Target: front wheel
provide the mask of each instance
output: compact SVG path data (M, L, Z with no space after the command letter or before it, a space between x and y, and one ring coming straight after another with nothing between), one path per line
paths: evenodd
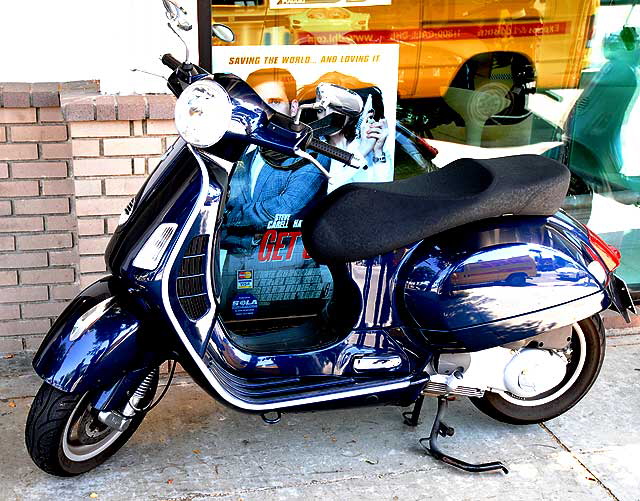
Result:
M98 420L96 411L90 405L90 394L72 394L63 392L44 382L36 396L28 415L25 433L25 440L28 451L34 463L44 471L53 475L66 477L82 474L101 464L122 447L134 433L145 417L144 411L135 415L127 428L122 432L110 428ZM157 384L157 378L150 394L154 395Z
M539 423L559 416L577 404L587 393L595 381L599 373L603 362L605 351L605 336L603 322L598 314L577 323L573 326L572 337L570 346L571 355L564 378L560 383L550 390L529 398L523 398L507 393L486 392L482 398L471 398L472 403L481 411L491 417L500 421L512 424L528 424Z

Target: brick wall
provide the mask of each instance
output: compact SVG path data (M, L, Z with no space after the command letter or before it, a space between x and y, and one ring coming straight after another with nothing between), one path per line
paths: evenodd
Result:
M95 84L0 84L0 353L35 350L53 321L66 305L80 290L106 273L103 255L110 234L114 231L119 214L153 169L176 134L172 120L174 99L170 96L134 96L118 97L97 95Z

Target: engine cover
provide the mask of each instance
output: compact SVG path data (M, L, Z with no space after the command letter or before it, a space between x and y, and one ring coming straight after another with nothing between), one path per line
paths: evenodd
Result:
M525 348L516 354L506 367L504 373L504 380L505 388L511 393L520 397L532 397L543 393L560 384L566 374L567 361L562 355L546 350Z

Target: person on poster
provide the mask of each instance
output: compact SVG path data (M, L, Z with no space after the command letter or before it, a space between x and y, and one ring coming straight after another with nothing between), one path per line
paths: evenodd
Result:
M316 167L306 162L299 166L289 169L276 168L267 163L256 146L249 148L238 164L231 182L230 197L226 207L226 235L223 240L223 247L232 252L250 251L258 243L259 237L277 217L286 228L285 219L291 221L302 216L305 210L311 206L315 198L325 192L326 178ZM245 80L267 104L277 111L293 117L298 111L298 102L296 98L296 81L288 70L279 68L268 68L254 71ZM327 157L319 156L318 160L328 170L330 161ZM284 166L296 159L285 160Z
M384 116L384 104L382 94L379 88L373 84L361 81L355 77L337 72L330 72L323 75L314 82L303 87L298 95L300 102L309 102L316 98L316 88L321 83L330 83L355 91L362 99L364 104L362 115L358 118L345 118L345 124L341 129L323 138L332 145L354 154L366 162L368 169L364 170L356 170L345 166L337 161L331 161L330 172L332 177L328 186L328 193L348 182L389 181L393 179L393 170L392 159L386 144L389 134L388 124ZM316 118L321 119L334 111L329 107L325 110L319 110Z

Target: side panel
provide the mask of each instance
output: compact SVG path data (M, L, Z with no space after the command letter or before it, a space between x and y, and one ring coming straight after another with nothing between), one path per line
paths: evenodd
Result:
M443 234L424 243L421 251L417 249L403 289L403 300L408 315L430 341L437 346L454 350L480 350L535 335L545 330L569 324L602 310L608 306L608 296L601 285L586 268L591 260L579 243L560 226L553 224L553 218L519 218L481 223Z
M122 295L118 296L117 285L110 276L88 287L68 306L49 331L34 359L33 366L39 376L54 387L66 392L82 392L111 385L125 373L143 368L156 366L165 358L161 352L159 342L151 339L138 316L132 313ZM95 319L86 320L86 315L95 306L107 301L108 307ZM74 330L74 325L83 327Z

